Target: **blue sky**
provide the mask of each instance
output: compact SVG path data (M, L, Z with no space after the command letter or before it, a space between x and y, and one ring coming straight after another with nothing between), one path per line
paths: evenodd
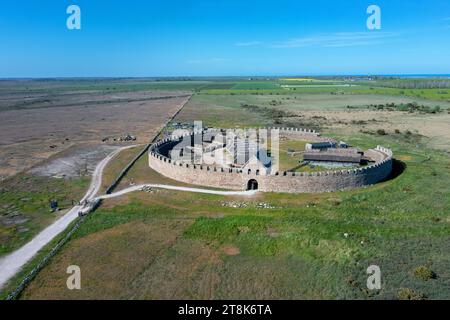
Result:
M367 74L450 74L450 0L398 0L374 1L356 0L275 1L257 0L73 0L16 0L2 2L0 6L0 77L56 77L173 76L292 75ZM371 31L366 28L367 6L377 4L382 10L382 30ZM80 5L82 30L68 30L66 26L66 8L72 4Z

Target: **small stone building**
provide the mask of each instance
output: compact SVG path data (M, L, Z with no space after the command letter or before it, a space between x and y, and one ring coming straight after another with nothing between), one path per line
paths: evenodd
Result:
M355 163L359 164L362 160L363 153L358 151L357 149L330 149L322 150L315 149L311 150L306 150L303 157L304 161L313 161L332 162Z
M309 143L305 145L305 150L323 150L331 148L336 148L337 144L336 142L330 141L328 142L321 142Z

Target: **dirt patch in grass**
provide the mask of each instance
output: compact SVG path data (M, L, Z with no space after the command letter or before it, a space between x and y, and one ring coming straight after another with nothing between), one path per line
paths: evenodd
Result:
M222 251L227 255L231 256L235 256L240 254L240 249L234 246L224 246L223 248L222 246Z
M411 161L412 159L412 157L410 156L396 156L397 161L398 160L405 161Z
M112 152L118 148L118 146L106 145L93 146L93 145L82 145L78 146L75 146L60 154L51 158L43 164L35 167L30 170L30 173L40 176L59 178L70 178L89 175L90 176L99 162Z

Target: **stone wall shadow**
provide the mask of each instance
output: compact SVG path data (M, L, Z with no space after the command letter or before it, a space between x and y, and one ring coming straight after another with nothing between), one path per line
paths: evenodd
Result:
M393 159L393 165L391 174L385 179L383 181L395 180L397 178L402 174L403 174L406 169L407 169L407 165L405 162L395 159Z

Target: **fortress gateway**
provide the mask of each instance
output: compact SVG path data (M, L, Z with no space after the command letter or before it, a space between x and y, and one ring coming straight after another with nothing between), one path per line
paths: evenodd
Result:
M354 163L364 159L366 165L337 170L329 169L322 171L311 172L279 171L274 170L272 161L261 154L261 150L255 150L255 139L244 137L232 139L221 134L226 130L218 129L210 129L197 132L191 132L158 141L149 148L149 167L166 177L189 184L234 190L259 190L265 192L310 193L330 192L367 186L384 180L391 175L393 163L393 154L391 150L380 146L363 152L353 148L347 148L346 144L324 137L312 130L289 128L268 128L269 135L276 132L283 139L295 140L308 142L306 151L297 153L303 154L305 163L314 160L340 163L345 162ZM220 161L212 165L192 161L196 156L198 148L202 148L205 157L214 157L220 154ZM314 145L319 147L329 145L324 151L320 148L314 149ZM198 140L207 142L199 145L192 142ZM290 150L291 154L295 154L294 150Z

